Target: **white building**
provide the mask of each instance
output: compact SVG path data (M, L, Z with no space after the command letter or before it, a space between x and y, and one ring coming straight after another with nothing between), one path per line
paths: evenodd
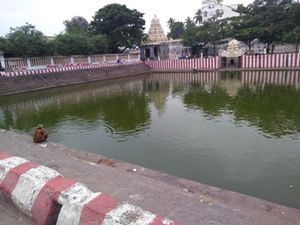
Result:
M235 16L236 16L240 15L232 10L236 7L236 5L228 6L220 3L219 4L217 0L203 0L202 3L202 10L203 20L204 22L210 19L214 18L223 19Z

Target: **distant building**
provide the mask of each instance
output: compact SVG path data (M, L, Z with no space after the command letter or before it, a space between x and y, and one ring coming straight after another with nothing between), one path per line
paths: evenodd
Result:
M234 12L234 8L236 8L236 5L234 5L230 6L219 3L218 2L217 0L203 0L202 3L202 8L203 20L204 22L207 21L211 19L223 19L228 18L239 15L238 13Z

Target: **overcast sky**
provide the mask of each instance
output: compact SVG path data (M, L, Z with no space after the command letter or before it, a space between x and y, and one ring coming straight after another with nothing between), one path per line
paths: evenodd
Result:
M173 0L83 0L79 1L71 0L0 0L0 36L3 36L9 32L9 28L23 25L28 22L36 26L36 28L48 36L52 36L58 34L64 30L63 20L70 20L73 16L83 16L90 22L96 11L106 5L112 3L126 4L128 8L135 9L143 13L145 13L144 18L146 21L146 31L148 32L151 20L155 14L159 17L166 34L167 30L167 20L171 17L183 22L188 16L192 17L198 9L202 7L202 0L181 0L183 1ZM246 5L252 2L254 0L224 0L224 4L236 4L241 3Z

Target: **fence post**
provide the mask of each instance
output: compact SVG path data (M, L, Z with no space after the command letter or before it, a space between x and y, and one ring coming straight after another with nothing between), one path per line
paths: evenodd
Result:
M88 56L88 61L89 65L91 62L91 58L92 57Z
M30 58L27 58L26 61L27 65L27 69L31 69L32 65L31 67L31 62Z
M70 58L71 64L74 64L74 57L72 55Z
M139 52L138 56L138 60L141 60L141 54Z
M106 58L104 54L103 57L103 62L106 62Z
M0 68L3 67L1 68L5 68L5 63L4 56L2 51L0 51Z
M131 60L130 54L128 54L128 62L132 61Z
M54 60L52 56L50 59L50 64L53 65L54 65Z

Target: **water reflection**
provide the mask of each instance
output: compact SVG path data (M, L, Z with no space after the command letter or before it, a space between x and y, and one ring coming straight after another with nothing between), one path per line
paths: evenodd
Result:
M278 137L300 133L300 104L295 104L300 102L299 86L300 80L299 71L250 71L242 73L230 72L220 74L216 72L194 73L165 73L153 74L144 79L121 80L117 82L109 82L99 85L89 85L30 94L16 97L0 98L0 127L7 129L11 128L29 131L37 124L41 122L50 128L70 117L80 119L94 126L100 119L109 127L111 132L123 134L130 134L139 132L149 127L150 115L148 103L152 102L160 114L164 113L170 91L173 96L179 95L187 108L200 111L210 118L218 117L223 113L232 114L236 122L247 122L250 126L255 126L264 133L270 135Z
M16 96L0 98L0 126L5 129L15 129L29 131L39 123L43 123L49 129L55 128L59 124L69 119L74 120L80 119L85 122L87 126L96 126L103 121L105 126L109 128L110 132L118 134L127 135L146 129L149 123L150 115L147 105L148 101L143 90L143 79L126 80L128 81L121 80L117 82L108 82L95 85L86 85L55 90L45 91L14 97Z
M188 73L180 74L176 73L154 74L148 78L151 82L167 83L172 82L174 86L173 91L174 95L178 94L182 96L183 101L186 107L192 109L198 109L211 119L219 116L223 113L233 115L236 122L247 122L249 125L257 127L265 135L271 135L275 137L281 137L287 135L296 136L300 131L300 93L299 89L300 77L299 71L249 71L240 73L230 72L219 74L215 72L197 73Z
M152 102L159 113L159 114L163 114L165 110L166 105L168 96L169 96L170 87L170 83L168 82L150 81L149 80L146 84L145 88L149 95L150 101Z

